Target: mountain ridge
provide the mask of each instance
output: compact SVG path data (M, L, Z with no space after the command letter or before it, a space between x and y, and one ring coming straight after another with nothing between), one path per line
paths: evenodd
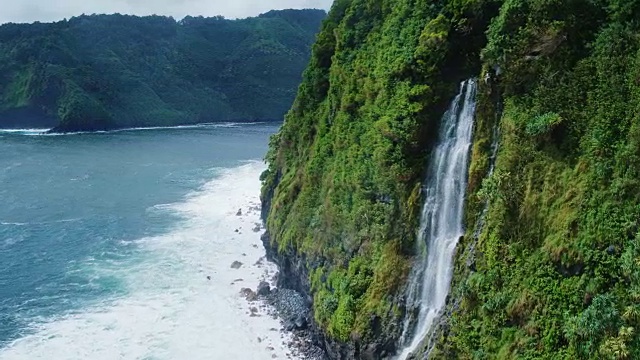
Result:
M99 15L85 15L53 23L5 24L0 27L0 126L16 127L22 124L54 127L54 131L90 131L128 127L176 125L216 121L251 121L280 120L292 102L317 31L326 13L322 10L273 10L257 17L229 21L220 16L209 18L188 16L179 21L163 16Z

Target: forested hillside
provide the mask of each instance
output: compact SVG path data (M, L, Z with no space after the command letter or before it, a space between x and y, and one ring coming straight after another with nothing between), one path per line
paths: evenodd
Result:
M465 235L456 248L454 281L446 312L415 358L462 359L627 359L640 358L640 118L640 0L471 0L429 1L403 0L337 0L324 23L296 99L279 134L272 138L268 169L263 175L263 204L268 232L267 244L283 271L282 282L312 297L318 344L333 358L385 358L397 353L403 318L414 315L403 306L407 279L414 259L420 207L424 199L421 188L440 117L463 79L474 77L480 82L467 191ZM493 141L498 147L496 159L491 158ZM492 160L496 169L487 177Z
M138 126L160 126L215 121L280 120L292 103L303 70L309 59L310 47L326 13L321 10L283 10L269 12L254 18L231 20L221 18L187 17L177 22L171 18L156 16L141 17L122 15L103 15L81 16L54 23L8 24L0 26L0 127L49 126L61 131L94 130Z

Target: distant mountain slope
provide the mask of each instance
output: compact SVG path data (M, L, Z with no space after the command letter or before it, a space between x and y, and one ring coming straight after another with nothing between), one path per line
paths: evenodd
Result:
M321 10L284 10L269 12L254 18L231 20L221 18L188 17L178 22L171 18L156 16L140 17L117 14L82 16L54 23L8 24L0 26L0 127L46 126L55 127L57 131L87 131L136 126L156 126L215 121L273 120L281 118L291 105L317 31L326 13Z

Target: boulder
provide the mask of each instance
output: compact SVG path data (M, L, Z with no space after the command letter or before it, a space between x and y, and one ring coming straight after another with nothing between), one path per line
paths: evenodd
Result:
M306 317L302 316L298 316L294 321L295 328L299 330L303 330L307 328L307 326L308 326Z
M268 296L271 292L270 284L265 281L261 281L258 286L257 289L257 294L260 296Z
M240 292L248 301L254 301L257 299L257 295L252 289L246 288L242 288Z

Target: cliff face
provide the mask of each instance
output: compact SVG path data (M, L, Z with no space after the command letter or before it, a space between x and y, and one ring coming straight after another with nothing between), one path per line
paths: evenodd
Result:
M273 248L280 264L293 263L292 274L286 274L288 267L282 269L286 278L299 276L308 280L296 283L313 298L314 318L329 340L346 345L349 350L341 358L359 357L365 352L377 354L394 352L405 312L402 299L404 284L411 265L421 199L420 188L429 147L443 111L458 89L459 81L479 71L478 53L484 42L482 31L488 17L481 13L466 17L466 9L453 4L426 5L407 0L403 1L336 1L313 47L311 63L304 74L297 98L281 132L272 139L272 147L267 157L271 167L264 173L263 204L268 215L267 226ZM465 24L458 28L451 24Z
M493 174L485 179L484 164L488 162L490 132L485 130L477 133L471 169L467 221L469 231L465 243L459 246L458 265L450 310L452 315L435 340L434 358L580 358L619 359L640 357L640 345L637 332L639 291L638 251L640 208L638 177L640 169L640 139L638 111L640 68L638 26L640 3L632 1L569 1L533 2L507 1L488 30L488 44L483 53L485 64L499 67L500 75L495 77L494 93L485 87L483 111L477 117L478 126L488 130L498 118L498 150ZM483 223L476 235L472 234L482 203L489 203Z
M458 245L452 292L439 327L425 339L423 353L435 358L639 358L640 346L636 328L640 319L638 224L640 217L640 122L638 118L640 79L639 1L485 0L421 2L411 1L337 0L324 23L295 102L280 133L273 137L268 157L269 168L263 175L263 201L271 254L281 265L284 283L310 295L317 327L332 358L378 358L394 354L405 316L403 293L414 253L421 196L420 188L439 118L461 79L478 77L480 84L467 191L466 235ZM491 159L493 142L499 146L495 159Z
M321 10L283 10L269 12L258 17L238 20L228 20L221 17L208 18L190 17L177 21L171 18L156 16L97 15L76 17L55 23L7 24L0 26L0 127L55 126L57 131L101 130L115 128L145 126L164 126L203 122L230 121L281 120L293 101L302 73L309 59L311 45L326 13Z

